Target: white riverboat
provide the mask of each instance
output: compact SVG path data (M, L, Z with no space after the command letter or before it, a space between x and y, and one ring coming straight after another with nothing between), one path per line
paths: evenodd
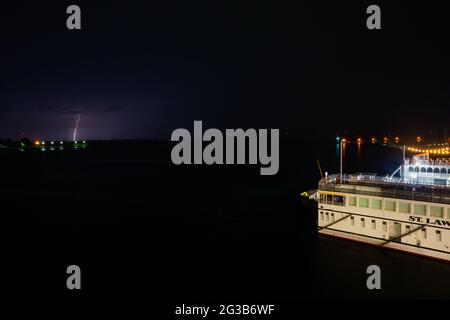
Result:
M450 159L431 159L428 154L421 154L404 160L401 167L396 171L400 173L400 177L388 176L384 177L374 174L360 173L349 175L344 174L328 175L320 180L316 196L318 201L318 226L320 234L333 236L435 258L450 261Z

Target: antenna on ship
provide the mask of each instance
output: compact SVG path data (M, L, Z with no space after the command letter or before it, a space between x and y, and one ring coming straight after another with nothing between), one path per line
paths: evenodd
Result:
M317 161L318 166L321 177L322 179L323 177L323 175L319 160L320 159L316 159Z
M343 144L346 140L345 139L341 139L340 144L340 182L342 185L343 171L343 153L342 148L343 150Z

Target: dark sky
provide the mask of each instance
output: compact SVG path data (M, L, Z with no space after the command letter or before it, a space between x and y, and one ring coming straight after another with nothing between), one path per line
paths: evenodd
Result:
M328 1L270 1L149 1L142 2L85 1L50 3L44 2L1 4L0 16L0 137L55 139L70 139L77 113L81 115L79 137L89 139L140 138L166 138L177 127L192 128L193 120L203 120L205 127L234 128L279 128L293 136L326 136L340 130L381 135L390 132L408 135L428 133L432 128L446 128L450 111L450 21L447 8L438 3L402 1L376 2L356 1L352 4ZM66 7L71 4L80 5L82 12L82 31L69 31L66 27ZM382 9L382 30L371 31L366 28L366 7L377 3Z

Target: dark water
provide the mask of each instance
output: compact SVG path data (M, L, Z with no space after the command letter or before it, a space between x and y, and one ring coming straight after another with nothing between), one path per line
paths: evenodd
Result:
M285 140L281 142L280 170L277 176L260 176L258 167L229 166L225 167L175 166L170 163L171 144L164 142L111 142L93 143L85 150L57 152L23 152L1 151L0 156L3 169L1 189L2 213L0 238L3 248L1 294L11 297L81 297L92 298L141 297L169 303L186 303L190 301L299 301L304 299L387 298L450 299L450 265L445 263L329 238L314 237L304 218L312 214L302 205L299 193L315 187L320 176L317 163L318 158L324 171L337 172L339 151L333 141L301 141ZM347 145L344 160L344 171L390 173L400 164L402 155L399 150L364 143L361 147ZM82 268L82 291L76 292L66 290L66 267L73 263ZM366 289L366 267L372 264L380 265L382 272L382 290L374 292Z

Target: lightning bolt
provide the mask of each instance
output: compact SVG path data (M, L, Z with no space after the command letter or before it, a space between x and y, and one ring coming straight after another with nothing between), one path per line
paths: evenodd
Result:
M77 141L76 136L77 136L77 132L81 116L80 118L80 114L77 114L76 117L76 121L74 130L73 135L73 141Z

